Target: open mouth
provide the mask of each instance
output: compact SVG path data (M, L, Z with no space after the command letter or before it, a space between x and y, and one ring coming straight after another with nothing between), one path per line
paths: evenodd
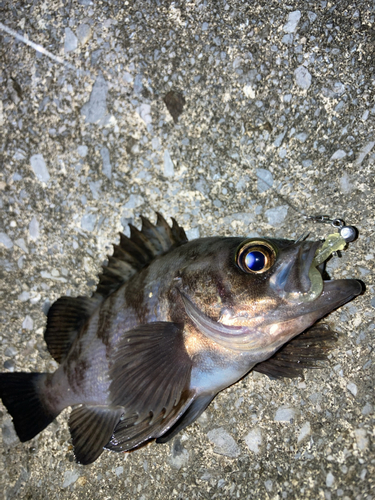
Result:
M327 236L324 242L299 242L291 247L289 251L290 255L275 273L271 279L270 284L280 297L290 302L298 304L310 304L321 296L324 290L347 289L351 282L355 282L352 298L360 293L362 288L357 280L342 280L324 281L322 276L327 259L334 253L340 250L343 250L347 243L339 233L334 233ZM337 286L331 284L338 282Z
M328 280L323 281L322 274L327 260L333 253L344 249L347 244L346 240L338 233L334 233L327 236L322 246L317 249L309 270L309 278L311 282L311 288L308 294L309 296L306 301L313 300L321 295L324 289L325 295L329 294L333 298L334 296L335 307L338 307L350 300L362 292L362 284L357 280L350 279Z

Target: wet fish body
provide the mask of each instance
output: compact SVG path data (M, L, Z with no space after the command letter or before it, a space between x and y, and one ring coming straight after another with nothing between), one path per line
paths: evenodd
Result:
M55 373L0 373L0 396L11 415L20 441L27 441L44 429L64 408L72 406L69 425L77 461L86 464L95 461L105 448L116 451L129 451L152 439L164 443L199 417L217 393L237 381L253 369L276 376L300 374L301 367L316 366L315 360L322 358L333 334L322 325L293 340L322 317L359 294L363 288L357 280L336 280L324 282L314 259L323 242L277 240L268 238L214 237L188 241L184 231L174 220L170 227L159 213L155 226L143 217L141 232L132 225L130 239L123 235L103 271L93 297L61 297L50 307L45 337L50 354L61 364Z

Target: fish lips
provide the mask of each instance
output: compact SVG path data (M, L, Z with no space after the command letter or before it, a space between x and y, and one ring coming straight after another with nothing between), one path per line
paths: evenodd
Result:
M328 309L327 313L341 306L350 301L357 296L364 292L364 285L360 280L354 279L337 279L333 280L328 280L324 281L324 286L322 294L315 302L317 303L317 307L327 308Z
M316 267L313 262L317 251L324 243L320 241L315 242L307 241L294 244L284 250L280 257L280 262L270 280L270 286L276 294L282 300L284 305L275 311L269 311L269 315L266 315L266 322L273 323L292 323L296 321L306 328L322 317L351 300L364 291L363 283L355 279L323 280L322 276L325 262Z
M270 279L270 286L279 297L289 302L301 304L306 303L312 303L318 299L325 291L324 296L328 298L328 302L333 301L336 293L338 305L332 308L338 307L358 295L363 291L363 284L357 280L330 280L324 281L322 276L324 271L326 262L322 262L319 266L314 265L314 260L317 250L322 246L323 242L319 241L314 242L308 241L294 244L284 250L280 257L280 262ZM341 291L345 295L347 290L348 299L340 303Z

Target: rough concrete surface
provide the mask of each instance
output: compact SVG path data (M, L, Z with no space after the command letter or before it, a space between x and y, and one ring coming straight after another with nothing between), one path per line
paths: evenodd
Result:
M0 29L1 136L0 183L1 342L2 371L53 371L56 367L43 342L44 314L50 303L63 294L82 295L92 291L98 271L120 230L143 214L153 219L155 210L176 218L191 236L254 234L294 238L309 230L321 238L333 230L328 226L308 224L277 192L304 213L341 217L359 229L359 239L329 265L333 277L358 277L366 283L367 292L326 319L342 335L324 370L306 372L305 379L275 380L252 374L218 396L201 418L167 445L152 444L130 454L103 453L96 463L86 467L75 464L67 425L68 409L30 443L19 443L5 407L0 405L2 423L0 489L5 499L199 499L208 498L273 499L375 499L374 408L374 204L375 198L374 3L369 1L232 1L0 0L0 22L68 63L63 65Z

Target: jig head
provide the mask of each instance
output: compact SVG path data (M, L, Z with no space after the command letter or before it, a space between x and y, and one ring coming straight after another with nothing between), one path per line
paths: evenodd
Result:
M304 219L318 223L329 224L333 227L339 230L340 236L348 243L354 241L358 236L358 230L354 226L350 226L346 225L344 220L338 218L332 219L327 215L322 215L312 216L304 215Z

